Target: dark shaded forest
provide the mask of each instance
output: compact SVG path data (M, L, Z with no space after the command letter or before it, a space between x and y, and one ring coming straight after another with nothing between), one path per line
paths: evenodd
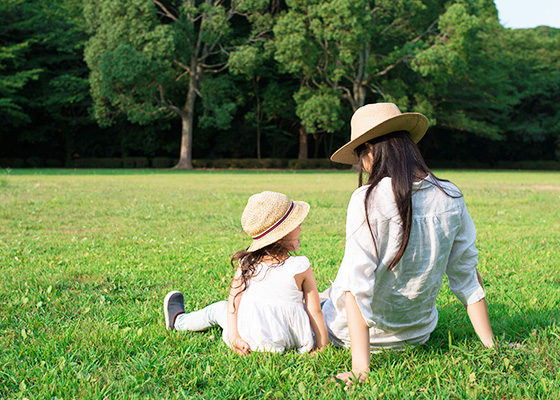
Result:
M394 102L404 111L423 112L431 121L429 132L419 145L426 159L439 166L489 167L528 162L544 166L560 161L560 30L555 28L507 29L499 24L495 4L490 0L405 0L383 1L349 0L217 0L213 1L137 0L4 0L0 14L0 167L171 167L213 166L212 159L295 159L300 160L325 159L349 138L349 120L359 106L374 102Z

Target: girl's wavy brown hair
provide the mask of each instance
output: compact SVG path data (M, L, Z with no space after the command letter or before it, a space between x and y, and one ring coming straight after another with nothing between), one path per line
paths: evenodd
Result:
M260 249L254 251L242 250L235 253L232 257L230 263L234 269L240 268L241 272L240 279L240 285L242 289L240 292L236 294L236 297L247 289L249 280L256 275L256 269L265 257L270 258L277 261L277 265L281 265L285 260L291 254L291 250L287 247L287 243L282 238L280 240Z

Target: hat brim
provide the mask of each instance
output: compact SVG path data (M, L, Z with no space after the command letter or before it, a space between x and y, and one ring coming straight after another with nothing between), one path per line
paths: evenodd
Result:
M302 201L294 201L294 208L288 217L275 229L261 239L254 240L247 250L252 251L258 250L278 241L290 233L300 225L304 221L308 214L311 206L307 203Z
M409 132L414 142L418 143L426 133L428 126L428 120L422 113L404 113L386 120L370 129L337 150L331 157L332 161L345 164L357 164L358 158L353 151L360 145L375 138L397 131L405 131Z

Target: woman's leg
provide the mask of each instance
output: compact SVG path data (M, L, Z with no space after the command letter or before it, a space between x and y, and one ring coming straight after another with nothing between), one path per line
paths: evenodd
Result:
M227 323L227 301L221 301L212 304L200 310L188 313L178 315L175 320L175 329L178 330L199 331L204 330L216 325L220 325L224 329Z

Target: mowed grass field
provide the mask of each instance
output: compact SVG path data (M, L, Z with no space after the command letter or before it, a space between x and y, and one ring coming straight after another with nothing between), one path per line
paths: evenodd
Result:
M485 282L490 317L498 343L495 349L485 350L472 330L463 307L444 284L438 298L439 324L426 345L400 352L389 351L371 356L371 373L366 383L347 389L332 383L331 376L351 367L350 351L331 347L317 355L254 353L243 358L232 353L222 341L220 328L198 333L169 332L165 330L161 301L169 290L183 290L188 311L226 298L233 270L229 262L231 254L251 243L239 224L248 196L264 190L280 191L311 204L311 211L303 227L300 254L310 257L321 290L328 288L343 256L346 205L358 181L353 172L118 171L18 170L0 172L0 398L173 398L224 399L296 398L311 399L366 398L418 399L453 398L555 399L560 397L560 172L434 171L439 177L453 181L461 188L478 231L479 269Z

